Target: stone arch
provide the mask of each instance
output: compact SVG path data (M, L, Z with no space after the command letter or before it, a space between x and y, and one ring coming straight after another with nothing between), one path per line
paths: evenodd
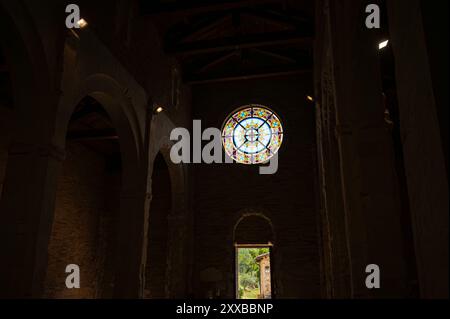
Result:
M228 239L229 245L229 255L233 261L229 267L229 272L227 293L230 298L234 298L237 292L236 273L236 245L269 245L271 248L271 263L273 268L272 275L272 292L274 297L282 288L280 278L277 274L281 268L281 258L278 258L280 254L278 250L276 229L272 220L270 211L260 208L245 208L235 213L234 223ZM245 226L249 228L256 226L258 231L263 231L264 233L262 237L258 237L257 235L244 238L239 238L239 227L243 225L246 221L250 224Z
M119 137L119 142L121 149L123 168L123 190L132 190L140 179L142 150L142 136L139 132L139 125L136 121L136 119L130 99L125 93L125 89L116 81L112 77L105 74L93 74L80 81L82 83L72 91L73 98L68 101L63 101L59 106L54 140L57 145L64 147L65 143L65 136L70 118L77 104L86 96L90 96L97 100L104 108L111 119Z
M117 132L113 126L112 121L102 104L96 99L87 95L79 104L71 119L68 129L65 147L65 158L63 162L56 182L55 203L47 252L47 268L43 294L43 298L111 298L114 290L114 254L117 244L116 238L118 226L119 202L122 181L121 155ZM99 124L109 127L110 135L109 139L94 140L77 137L77 129L92 125L97 128ZM67 289L65 285L66 275L64 271L68 264L75 264L79 266L80 276L82 284L79 289Z
M19 1L0 1L0 42L7 44L3 46L8 64L11 69L11 77L13 89L15 110L18 126L15 132L15 141L22 143L30 143L30 139L39 143L47 143L51 130L50 125L42 127L44 123L48 123L48 119L54 111L55 93L52 87L52 78L45 48L38 29L37 23L25 4Z
M2 110L2 128L5 132L1 131L2 137L0 172L6 171L6 160L8 156L9 143L13 144L13 150L17 143L30 145L32 139L36 139L40 133L49 131L41 128L40 132L33 130L39 122L41 126L46 121L39 121L37 117L41 115L37 111L44 113L48 110L43 110L39 107L34 107L49 91L49 84L48 65L45 63L46 59L42 42L35 25L33 18L26 7L22 2L0 1L0 49L5 61L11 82L13 98L13 105L6 105L12 107L7 112ZM0 173L0 185L3 184L4 173ZM2 188L0 186L0 199ZM8 136L7 140L3 139Z
M46 245L45 236L48 232L49 209L52 205L52 196L42 185L51 185L57 163L62 156L61 150L51 145L50 139L52 127L49 119L55 110L57 95L49 68L47 54L35 20L23 1L0 1L0 39L3 43L4 53L11 72L11 80L13 88L14 109L12 137L9 143L8 160L2 194L0 211L2 223L0 225L0 259L10 261L0 268L0 295L8 297L25 297L36 296L40 294L42 279L45 274L45 259L41 253ZM16 243L13 249L11 243Z
M188 207L186 189L186 167L182 164L174 164L170 158L170 150L174 142L170 140L170 132L176 127L166 114L161 113L153 117L151 125L148 168L149 170L148 185L151 185L154 160L158 153L161 153L168 167L170 177L172 200L170 213L168 217L168 241L167 268L166 297L177 298L185 297L187 289L187 264L189 245L187 240L188 234L189 212Z
M143 167L142 135L134 113L134 107L125 89L114 79L110 75L94 73L78 81L76 86L67 88L67 93L60 102L55 124L54 143L65 149L65 138L71 116L79 102L88 95L100 103L110 118L118 136L122 169L120 191L120 210L118 218L118 224L124 225L128 222L130 228L143 214L144 206L138 202L145 202L144 178L145 174ZM126 250L124 241L129 228L125 226L124 233L117 234L115 265L114 266L116 273L122 266L118 257L121 249ZM122 276L115 274L114 291L120 291L120 283L129 279L129 272ZM135 214L131 221L127 221L130 214ZM140 258L136 253L132 253L134 258ZM137 238L134 246L138 246L139 239ZM136 205L142 205L140 210Z
M273 223L269 217L267 217L267 212L254 209L245 209L237 213L237 218L234 224L233 228L232 237L233 243L236 243L238 232L238 226L242 226L242 222L248 219L260 220L260 222L266 223L266 231L271 233L267 234L269 240L273 245L276 241L276 235ZM263 244L266 242L252 242L252 244ZM262 224L261 226L265 227Z
M65 146L65 138L71 116L79 102L88 95L100 103L108 115L118 136L119 140L122 168L122 174L120 196L120 210L118 218L118 222L121 226L118 230L115 256L114 297L136 297L140 295L140 286L142 270L142 248L144 231L142 227L145 217L146 203L148 195L145 180L147 173L144 159L146 155L143 135L146 125L145 119L148 114L146 93L142 88L89 30L83 30L77 38L71 35L66 38L64 49L63 71L61 83L61 94L54 122L53 143L63 150Z
M172 198L172 216L181 216L187 213L185 200L186 196L185 192L186 186L186 168L184 164L174 164L170 158L170 150L174 143L174 142L170 140L170 133L176 127L166 114L162 113L155 116L152 121L151 127L149 151L149 161L148 165L149 169L149 178L151 178L151 174L153 167L153 161L158 153L162 154L168 166L171 180Z

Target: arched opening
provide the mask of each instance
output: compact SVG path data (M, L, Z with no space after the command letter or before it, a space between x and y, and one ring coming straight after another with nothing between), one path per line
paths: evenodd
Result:
M48 263L45 286L45 297L52 298L109 298L113 296L114 280L114 259L116 244L116 229L119 212L122 163L118 136L107 113L99 102L88 95L77 106L70 120L66 137L66 155L57 185L54 219L48 250ZM69 289L66 285L66 267L71 264L79 265L80 274L80 289Z
M158 153L154 161L152 177L152 197L150 205L148 235L147 256L144 294L144 298L167 298L167 273L168 267L167 263L168 241L168 217L170 213L172 200L170 175L168 166L162 154Z
M273 247L274 239L273 230L269 220L261 215L249 215L242 218L237 224L234 231L235 259L235 295L237 299L270 299L274 297L273 256Z

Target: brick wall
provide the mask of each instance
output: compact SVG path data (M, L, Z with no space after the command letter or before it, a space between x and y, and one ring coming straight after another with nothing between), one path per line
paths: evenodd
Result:
M114 254L115 222L119 204L120 174L107 172L105 159L102 155L93 151L78 143L68 142L66 150L66 159L63 164L63 169L58 180L54 219L49 247L48 264L46 282L45 297L58 298L89 298L112 297L114 263L113 258ZM76 264L80 266L81 282L81 289L67 289L65 285L66 274L65 267L69 264Z
M208 269L214 269L219 275L214 289L220 289L220 296L234 298L234 251L232 233L241 211L247 209L252 209L267 216L273 224L275 234L274 253L274 275L276 287L275 295L280 298L314 298L320 296L319 265L314 182L315 176L314 155L316 151L313 105L306 100L305 95L310 94L312 81L309 77L302 78L292 77L283 79L269 79L199 86L193 87L193 101L194 119L202 119L202 127L220 127L228 114L238 107L250 103L264 104L274 109L280 115L285 131L285 138L279 154L279 171L274 175L258 175L258 168L236 164L190 164L194 169L194 188L195 248L193 289L195 297L205 297L212 285L201 281L201 274Z

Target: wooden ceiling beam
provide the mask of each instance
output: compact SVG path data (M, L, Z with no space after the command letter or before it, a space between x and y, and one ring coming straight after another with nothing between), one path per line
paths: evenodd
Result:
M141 5L141 10L142 14L151 16L154 15L165 15L169 14L186 15L190 15L208 12L229 10L243 8L251 6L258 6L270 3L278 3L282 4L284 0L234 0L194 1L183 0L165 4L142 0Z
M274 32L265 34L250 36L224 38L222 39L207 41L200 41L176 45L177 46L165 48L167 53L177 55L190 55L224 51L227 50L236 50L250 48L298 44L304 44L310 47L313 43L313 39L312 35L307 35L297 32Z
M226 14L214 20L213 22L206 25L195 30L187 34L183 37L182 36L181 41L191 41L206 34L215 28L223 24L231 18L230 15Z
M252 50L261 54L275 59L284 61L290 63L297 63L300 62L296 59L289 56L277 53L271 51L258 48L253 48L250 50Z
M293 15L286 11L279 11L262 8L246 8L242 9L242 13L250 15L260 19L263 19L269 21L286 25L300 29L305 28L312 28L312 18L308 18L305 14L301 13L296 13L299 15Z
M214 67L239 54L239 52L235 50L234 51L227 53L207 63L197 70L197 73L202 73Z
M294 68L290 69L286 68L287 69L270 70L252 73L228 75L224 75L220 77L197 77L185 80L187 84L195 85L217 83L222 82L226 82L248 80L264 78L276 77L305 74L312 73L312 68Z

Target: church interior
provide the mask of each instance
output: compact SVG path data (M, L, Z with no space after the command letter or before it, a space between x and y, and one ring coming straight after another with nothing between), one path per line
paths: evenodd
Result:
M260 299L448 299L448 216L448 1L402 0L78 0L74 9L68 11L69 1L0 0L0 299L238 299L247 294ZM189 160L173 160L180 154L178 132L189 132L187 147L181 149ZM254 278L245 273L244 257L252 263ZM212 150L220 161L207 161ZM72 268L78 279L71 280Z

